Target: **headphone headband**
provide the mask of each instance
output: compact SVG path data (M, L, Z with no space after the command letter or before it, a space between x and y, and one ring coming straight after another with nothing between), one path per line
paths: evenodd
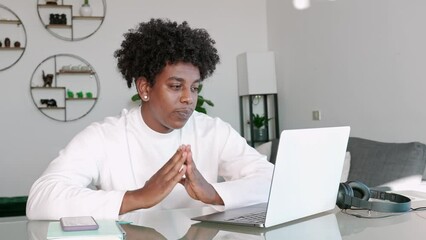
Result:
M410 210L411 206L411 201L409 198L399 194L391 193L384 192L376 190L371 190L364 184L360 182L355 181L355 182L340 183L338 195L336 203L340 208L345 209L351 208L352 206L355 207L374 211L383 212L406 212ZM371 198L385 201L387 202L377 201L367 201ZM356 196L355 192L362 195L360 196Z

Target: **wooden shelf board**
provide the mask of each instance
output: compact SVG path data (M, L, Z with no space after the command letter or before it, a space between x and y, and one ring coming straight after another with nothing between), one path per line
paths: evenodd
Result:
M63 90L67 88L64 87L31 87L31 89L39 89L54 90Z
M71 25L61 24L50 24L45 26L47 27L45 28L67 28L71 29L72 27Z
M6 47L2 46L4 47L0 47L0 51L12 51L14 50L17 51L26 49L23 47Z
M66 108L64 107L37 107L40 109L56 110L62 110Z
M73 98L66 98L66 100L72 100L70 101L75 100L97 100L97 97L87 98L80 98L77 97Z
M75 71L70 70L64 71L66 70L60 70L60 71L55 73L58 75L63 74L95 74L95 72L89 70L87 71L79 71L81 70Z
M76 20L102 20L105 18L102 16L73 16L73 19Z
M53 4L38 4L37 6L41 8L71 8L74 6L72 5Z
M1 21L0 19L0 24L15 24L20 25L21 23L21 21L17 20L8 20L2 19Z

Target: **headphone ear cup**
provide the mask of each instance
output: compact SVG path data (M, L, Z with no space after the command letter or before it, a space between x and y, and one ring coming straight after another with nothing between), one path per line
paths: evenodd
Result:
M353 197L353 193L354 195L352 188L346 183L340 183L337 197L336 204L340 209L347 209L351 208L351 205L347 204L345 204L345 196L352 197Z
M352 189L354 197L359 198L365 201L367 201L369 200L371 195L369 187L363 183L358 181L351 181L349 182L348 183L349 187Z

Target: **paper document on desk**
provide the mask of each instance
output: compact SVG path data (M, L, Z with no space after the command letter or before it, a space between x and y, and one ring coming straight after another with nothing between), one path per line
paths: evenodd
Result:
M98 226L99 224L99 229L95 230L73 231L63 231L59 222L50 222L48 229L47 238L48 240L55 239L55 240L62 239L95 240L99 239L106 240L124 240L126 235L125 233L119 225L115 220L97 220Z

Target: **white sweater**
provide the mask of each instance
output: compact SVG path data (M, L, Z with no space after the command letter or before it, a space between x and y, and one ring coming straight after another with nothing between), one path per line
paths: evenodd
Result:
M166 134L155 132L144 123L139 106L128 111L124 109L120 116L107 118L102 122L92 124L78 134L48 167L42 175L33 185L30 191L27 206L27 215L28 219L54 220L64 216L92 215L96 218L118 218L123 197L126 191L141 188L152 175L169 160L181 144L190 144L193 154L193 158L197 168L207 181L211 183L223 200L226 208L233 208L267 201L273 166L255 150L228 124L219 119L195 112L183 128ZM164 200L150 209L167 209L203 206L202 202L191 199L182 185L178 184ZM226 182L218 182L218 175L224 178ZM94 185L96 190L87 186Z

